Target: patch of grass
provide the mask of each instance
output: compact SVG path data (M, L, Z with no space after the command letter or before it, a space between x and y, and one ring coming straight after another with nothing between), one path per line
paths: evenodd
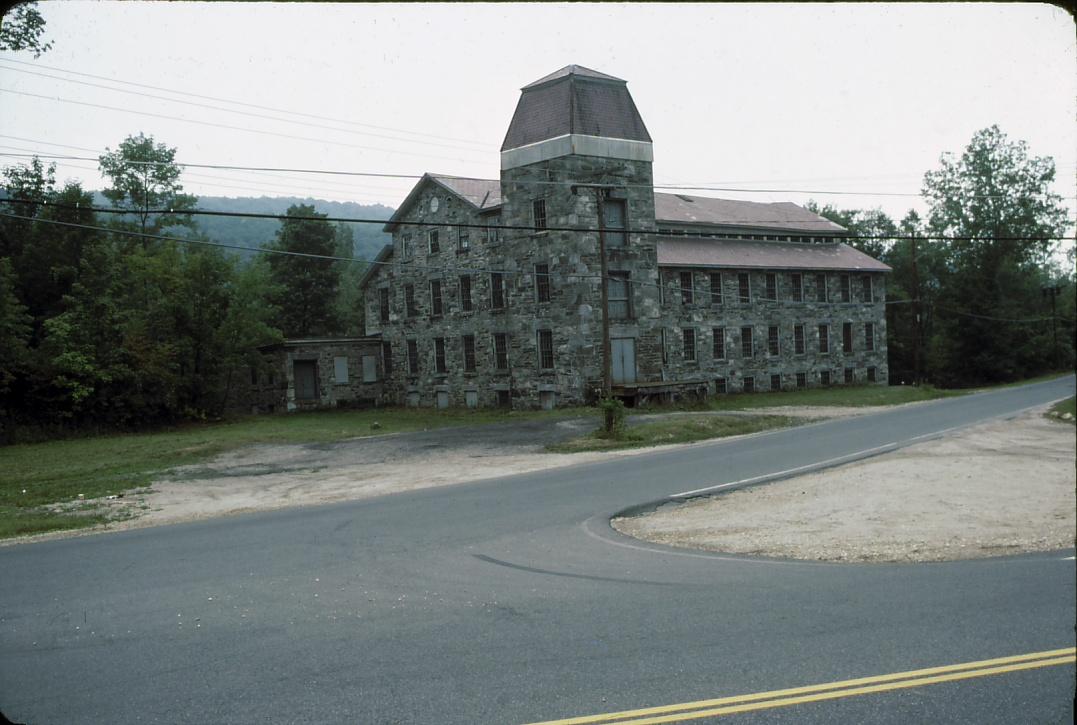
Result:
M383 408L370 410L324 411L286 415L251 416L223 423L187 425L171 430L140 434L121 434L0 447L0 538L24 534L94 525L103 522L100 516L58 514L42 508L49 504L77 500L79 495L92 499L150 485L154 477L173 467L202 462L227 451L254 444L330 442L350 438L465 425L481 425L536 418L597 417L595 409L568 408L551 411L510 411L498 409L455 409L441 410L398 408Z
M548 451L558 453L616 450L689 442L751 433L799 424L807 421L781 416L771 415L726 417L712 414L677 415L632 426L619 435L607 436L601 429L590 434L547 446Z
M869 385L865 386L840 386L776 392L764 392L718 396L705 402L705 408L712 410L741 410L777 406L856 407L894 405L964 395L969 391L947 390L939 389L929 385L913 386L887 386Z
M1077 426L1077 397L1071 397L1054 404L1045 415L1049 418ZM1070 416L1068 419L1063 417L1066 413Z

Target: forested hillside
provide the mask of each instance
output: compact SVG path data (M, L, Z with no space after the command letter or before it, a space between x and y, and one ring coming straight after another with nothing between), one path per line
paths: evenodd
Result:
M284 215L289 207L297 205L311 206L319 213L334 217L361 218L387 220L393 213L393 209L380 204L368 205L351 202L342 202L306 197L234 197L200 196L197 202L198 209L247 213ZM273 240L280 227L280 220L255 218L198 216L198 227L205 236L214 241L254 248L261 247ZM354 240L354 256L369 260L386 244L391 243L391 236L383 232L380 224L357 224L350 224ZM94 192L95 203L100 206L110 206L108 199L100 192ZM241 258L248 259L251 255L240 253Z

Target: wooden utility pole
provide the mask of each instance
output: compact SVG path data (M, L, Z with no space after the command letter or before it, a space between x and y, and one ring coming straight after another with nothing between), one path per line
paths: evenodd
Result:
M910 237L911 247L911 261L913 280L913 300L915 320L914 357L914 384L919 385L922 379L921 354L922 328L922 321L920 295L920 287L917 262L917 240L914 232Z

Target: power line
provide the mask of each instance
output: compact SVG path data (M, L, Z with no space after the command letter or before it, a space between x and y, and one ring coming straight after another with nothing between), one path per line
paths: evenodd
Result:
M791 193L865 196L887 196L891 195L923 197L919 194L880 192L755 188L704 186L681 184L618 184L613 185L623 189L641 188L679 190L717 191L743 193ZM272 171L297 173L405 179L420 179L427 174L398 174L302 168L272 167L187 163L176 161L174 165L193 168L207 168L229 170ZM567 187L578 186L580 182L544 180L512 180L513 185L538 185ZM479 181L496 183L500 180L471 176L444 174L430 174L433 178L467 181ZM33 154L42 158L88 160L97 162L97 158L44 154ZM967 198L980 199L1008 198L1007 195L974 195ZM165 162L145 162L129 161L133 164L159 165ZM1061 196L1062 199L1077 199L1077 196ZM4 156L24 156L19 154L0 154Z
M186 118L93 103L8 89L0 87L0 92L87 107L97 108L167 120L270 136L358 149L362 150L396 154L424 158L453 161L469 164L477 163L473 160L470 160L367 146L340 141L332 141L327 139L301 136L214 122Z
M2 62L22 65L65 73L137 87L230 104L239 106L315 119L407 134L412 135L479 145L490 148L491 145L469 139L432 134L391 127L363 123L347 119L342 119L254 104L218 97L199 94L97 75L50 66L7 58L1 58Z
M305 221L319 221L387 225L391 220L367 218L324 216L291 216L284 214L206 210L146 209L137 212L155 215L180 213L189 215ZM598 227L568 227L470 223L458 222L445 222L434 224L424 221L399 220L390 222L396 225L448 228L481 229L491 229L534 232L551 231L583 233L599 232ZM919 234L914 237L895 235L847 235L835 236L834 240L897 240L912 239L950 241L1032 241L1077 240L1077 237L1060 236L982 237L962 237L939 235ZM73 210L83 210L101 213L126 215L136 213L131 210L97 207L88 207L15 199L2 199L2 203L33 204ZM618 233L670 237L681 237L662 231L625 228L612 230ZM770 240L754 240L736 239L726 241L746 241L763 244L772 243L801 244L790 242L777 242ZM729 220L722 223L763 223L759 220Z
M486 154L488 151L432 141L428 141L368 132L285 118L247 111L225 108L208 104L182 100L136 91L112 87L107 85L76 80L43 73L15 68L11 68L0 65L0 69L29 74L76 84L99 88L115 92L222 112L292 124L304 127L325 129L350 134L358 135L459 150L474 153Z

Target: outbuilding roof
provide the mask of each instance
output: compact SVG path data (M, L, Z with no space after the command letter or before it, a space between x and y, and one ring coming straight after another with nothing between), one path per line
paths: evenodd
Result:
M827 234L847 231L843 227L791 202L780 202L768 203L725 199L655 192L656 221L664 221L691 224L724 225L789 230Z
M702 267L747 269L752 268L890 272L889 266L843 243L801 243L712 239L686 239L678 237L660 237L657 241L658 265L668 267Z

